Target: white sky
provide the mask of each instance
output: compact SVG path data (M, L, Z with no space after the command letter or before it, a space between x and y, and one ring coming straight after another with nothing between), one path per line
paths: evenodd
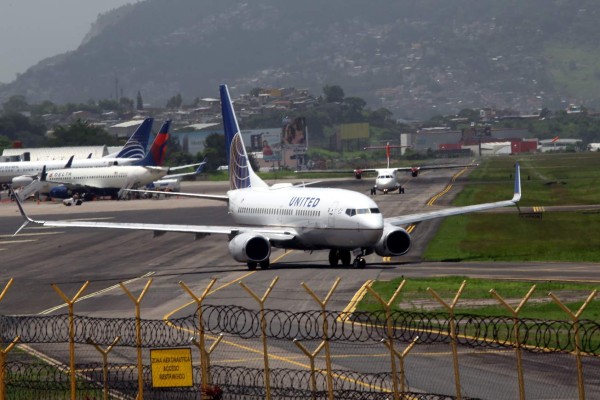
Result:
M77 48L99 14L129 3L134 3L139 0L0 0L0 15L2 19L0 26L0 82L8 83L16 79L16 74L25 72L28 68L45 58L69 51Z

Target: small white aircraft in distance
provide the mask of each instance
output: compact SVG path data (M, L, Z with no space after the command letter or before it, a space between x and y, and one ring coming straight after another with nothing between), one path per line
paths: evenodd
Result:
M362 179L362 175L366 173L376 173L375 182L369 193L372 195L376 195L378 191L387 194L396 190L400 194L404 194L404 189L398 181L398 172L410 172L412 177L417 177L421 171L425 170L458 168L473 167L479 165L475 163L458 165L457 164L435 165L431 165L404 167L390 167L391 148L410 147L406 146L391 145L388 143L384 146L375 146L365 147L364 150L375 149L386 149L387 168L369 168L349 170L319 170L297 171L295 172L306 173L354 173L355 179Z
M369 197L356 191L334 188L319 188L303 185L295 186L290 183L280 183L270 186L257 176L251 167L226 84L220 85L223 123L226 139L230 189L226 195L214 195L182 193L176 195L217 200L227 202L229 213L237 225L231 226L186 225L64 220L34 220L26 214L21 202L17 199L19 209L25 221L15 234L16 236L29 222L50 227L69 227L147 230L159 235L168 232L193 233L198 239L210 234L222 234L229 238L228 248L230 254L236 261L246 263L250 270L269 267L272 248L307 250L329 250L329 264L335 266L341 261L343 265L351 266L351 256L355 257L352 265L356 268L364 268L366 264L364 256L375 253L381 256L399 256L408 252L412 238L402 226L431 219L515 205L521 197L520 173L518 163L516 167L513 199L508 200L393 217L384 219L376 203Z

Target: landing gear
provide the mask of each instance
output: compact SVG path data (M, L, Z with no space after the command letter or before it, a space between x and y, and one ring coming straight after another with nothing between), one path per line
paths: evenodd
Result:
M399 186L398 190L399 194L404 194L405 192L405 191L404 187L400 186Z
M377 189L374 187L370 189L370 194L372 195L376 195Z
M359 257L356 258L353 263L353 267L356 269L363 269L366 267L366 263L365 259L359 256Z
M261 269L263 270L267 270L269 268L270 264L270 260L268 258L265 260L260 262L259 264Z
M249 261L247 263L248 270L252 271L256 270L257 266L257 262Z
M343 266L349 266L351 262L351 253L349 250L335 249L331 249L329 253L329 261L330 265L334 267L337 266L340 260Z

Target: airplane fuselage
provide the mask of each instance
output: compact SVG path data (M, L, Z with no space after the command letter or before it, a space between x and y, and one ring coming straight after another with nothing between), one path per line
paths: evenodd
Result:
M375 182L374 189L387 193L389 191L395 190L400 188L400 184L398 183L396 173L398 172L393 167L388 169L381 169L377 170L377 176Z
M278 243L273 240L274 246L310 250L329 248L351 249L371 247L378 241L383 231L383 217L374 201L362 194L339 189L327 188L287 187L278 189L266 188L242 189L229 191L229 212L238 224L243 225L284 228L288 227L294 229L298 234L293 242Z
M63 169L67 161L63 160L57 161L31 161L9 162L0 163L0 184L6 184L11 183L16 186L21 182L15 182L14 178L25 176L31 176L39 174L45 165L47 171L59 169ZM100 167L106 167L118 165L130 165L141 160L140 159L126 158L98 158L96 159L73 159L71 167L74 168ZM25 180L21 183L27 184L32 180Z
M165 168L154 168L138 166L112 166L114 167L96 168L74 168L53 170L47 173L46 179L50 185L63 184L67 186L103 189L114 189L119 190L124 187L141 186L145 185L161 178L167 174L168 170Z

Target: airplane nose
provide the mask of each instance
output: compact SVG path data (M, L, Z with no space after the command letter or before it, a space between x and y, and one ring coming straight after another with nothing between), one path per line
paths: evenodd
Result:
M383 230L383 218L381 214L371 214L369 215L365 215L360 221L360 229L369 230Z

